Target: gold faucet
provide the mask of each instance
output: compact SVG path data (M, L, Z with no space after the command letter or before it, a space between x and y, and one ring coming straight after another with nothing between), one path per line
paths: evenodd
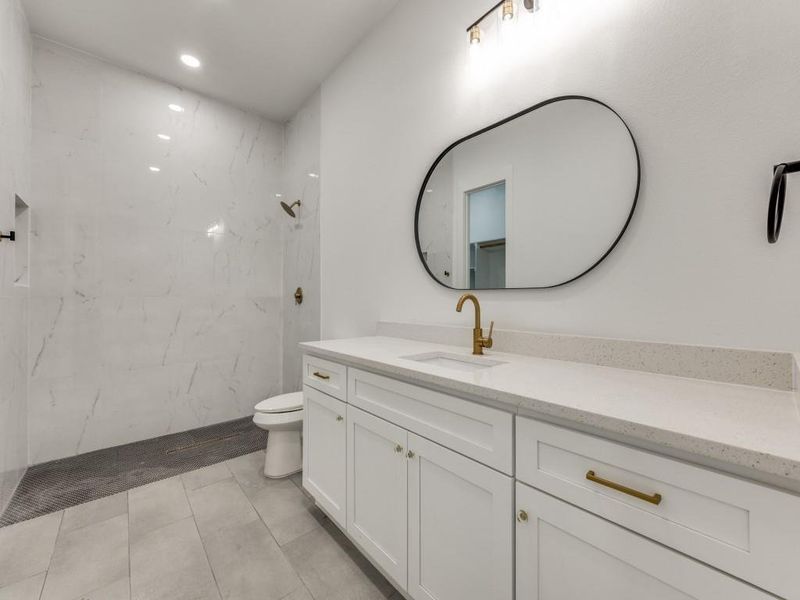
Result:
M473 303L475 308L475 323L473 331L473 355L483 355L483 348L492 348L493 344L492 334L494 324L493 320L491 323L488 337L484 338L481 323L481 313L479 301L475 295L468 293L461 296L456 307L457 312L461 312L465 301L470 299Z

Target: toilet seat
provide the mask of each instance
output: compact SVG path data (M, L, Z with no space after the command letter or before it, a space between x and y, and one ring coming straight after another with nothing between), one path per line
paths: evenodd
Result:
M303 396L302 392L293 392L269 398L258 403L255 407L255 412L265 414L275 414L295 412L303 410Z

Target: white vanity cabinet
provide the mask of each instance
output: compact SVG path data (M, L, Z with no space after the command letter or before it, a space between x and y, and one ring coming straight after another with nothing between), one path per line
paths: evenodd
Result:
M800 498L760 484L584 433L529 418L516 417L517 480L695 559L782 597L800 600Z
M409 469L409 554L408 593L416 600L510 600L513 596L513 482L511 478L410 432L408 442L410 454Z
M408 558L407 552L408 536L408 483L407 432L401 428L352 406L348 406L347 473L348 502L347 509L347 532L382 569L399 584L406 585Z
M512 600L513 596L513 416L509 413L427 389L313 357L305 357L304 487L375 565L408 597L417 600ZM345 403L328 394L341 395L346 389Z
M513 596L513 482L512 478L350 404L347 411L348 478L347 533L375 563L415 600L510 600Z
M517 600L573 600L587 598L599 600L776 600L773 596L639 535L523 484L517 482L516 574Z
M452 394L321 359L305 357L304 486L316 501L405 596L413 600L704 600L800 600L800 496L708 468L504 410Z
M313 496L315 500L340 527L346 527L346 467L347 450L346 403L304 384L303 449L303 486Z

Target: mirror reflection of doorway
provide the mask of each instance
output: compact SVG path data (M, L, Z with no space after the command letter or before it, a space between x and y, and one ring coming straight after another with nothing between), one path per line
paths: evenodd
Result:
M493 288L504 288L506 281L506 185L505 180L465 192L466 197L468 232L467 259L469 289Z

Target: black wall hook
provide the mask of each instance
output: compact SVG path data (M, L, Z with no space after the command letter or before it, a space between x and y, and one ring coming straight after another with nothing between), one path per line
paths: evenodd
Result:
M14 231L10 231L7 235L5 235L0 232L0 242L4 239L8 239L10 241L15 241L15 233Z
M767 236L769 243L773 244L777 242L780 234L784 209L786 190L786 175L792 173L800 172L800 161L794 161L796 162L782 163L774 167L773 181L770 194L769 203L767 225Z

